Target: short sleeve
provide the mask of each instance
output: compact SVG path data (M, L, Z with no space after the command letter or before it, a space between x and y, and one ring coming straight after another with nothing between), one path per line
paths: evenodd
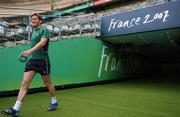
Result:
M42 37L46 39L49 39L50 35L49 30L46 28L42 28Z

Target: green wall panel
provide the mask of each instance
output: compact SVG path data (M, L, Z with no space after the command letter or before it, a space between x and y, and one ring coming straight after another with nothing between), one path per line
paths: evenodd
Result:
M78 37L80 38L61 40L50 43L50 48L49 53L50 51L51 71L51 78L55 86L69 84L83 83L103 80L107 80L117 78L122 78L136 74L143 74L144 70L143 59L138 56L134 55L123 54L122 52L119 52L114 48L104 44L102 41L98 40L93 37ZM23 72L25 64L18 61L18 56L22 51L27 49L29 47L26 45L20 45L10 48L1 48L0 51L0 91L6 91L19 89L23 76ZM39 74L38 73L31 83L30 88L36 88L44 86Z

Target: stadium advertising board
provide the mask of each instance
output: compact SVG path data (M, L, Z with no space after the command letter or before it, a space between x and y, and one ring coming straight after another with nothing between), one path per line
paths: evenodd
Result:
M104 37L109 37L119 35L129 34L134 33L150 31L165 29L175 28L180 27L180 13L178 13L180 10L180 6L179 8L180 2L180 1L173 1L175 2L171 2L160 5L144 8L137 10L116 14L110 16L106 16L102 17L101 22L101 36Z

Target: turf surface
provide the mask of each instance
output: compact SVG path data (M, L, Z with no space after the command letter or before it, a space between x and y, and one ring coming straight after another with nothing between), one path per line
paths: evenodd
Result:
M47 108L49 103L49 93L39 93L27 95L23 103L20 114L20 117L180 117L180 77L170 77L152 77L148 79L140 79L124 81L109 84L84 87L57 91L58 101L59 99L59 105L58 109L52 112L47 112ZM13 105L16 100L16 97L9 97L7 98L0 98L0 108L2 109ZM0 117L5 117L4 115L0 114Z

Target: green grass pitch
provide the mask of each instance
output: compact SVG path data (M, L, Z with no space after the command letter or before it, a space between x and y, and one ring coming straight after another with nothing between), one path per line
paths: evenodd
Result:
M50 102L49 93L43 92L45 93L38 93L27 95L22 105L20 113L20 117L180 117L180 79L177 77L173 78L169 77L153 77L148 79L138 79L123 81L115 83L100 85L91 86L71 89L61 90L57 91L57 93L59 104L58 109L52 112L48 112L47 108ZM16 97L8 97L6 98L0 98L0 108L6 108L13 105L16 100ZM7 117L1 114L0 114L0 117Z

